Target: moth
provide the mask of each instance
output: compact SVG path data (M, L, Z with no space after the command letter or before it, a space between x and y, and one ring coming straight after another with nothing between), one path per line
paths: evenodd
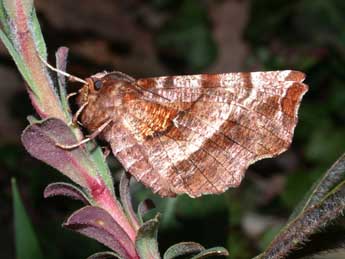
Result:
M81 123L88 131L109 143L112 153L129 173L160 196L173 196L186 193L192 198L207 194L220 194L228 189L239 185L249 165L261 159L275 156L286 150L291 143L298 117L297 113L302 97L309 88L303 82L305 75L298 71L286 70L282 71L190 75L135 79L121 72L99 73L87 78L76 99L79 108L78 115Z

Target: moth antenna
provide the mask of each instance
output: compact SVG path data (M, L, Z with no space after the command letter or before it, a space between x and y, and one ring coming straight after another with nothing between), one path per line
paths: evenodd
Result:
M51 65L39 55L38 55L42 62L49 68L54 71L67 77L69 80L79 82L84 84L88 84L87 81L84 80L78 77L72 75L66 72L56 68Z

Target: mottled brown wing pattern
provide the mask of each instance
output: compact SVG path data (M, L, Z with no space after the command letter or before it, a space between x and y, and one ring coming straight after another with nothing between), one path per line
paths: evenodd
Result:
M140 79L137 84L143 91L138 99L134 99L126 104L126 110L121 123L114 124L106 137L110 143L114 154L129 172L155 192L163 196L172 196L177 194L186 193L192 197L196 197L205 194L221 193L230 187L234 187L239 185L248 166L259 159L275 156L286 150L291 142L294 129L297 122L297 112L301 98L307 90L307 86L303 84L304 74L296 71L277 71L271 72L237 73L210 75L178 76Z

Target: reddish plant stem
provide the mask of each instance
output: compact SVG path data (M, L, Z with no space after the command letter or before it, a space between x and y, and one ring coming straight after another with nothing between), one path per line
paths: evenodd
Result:
M109 189L108 189L103 180L98 179L96 182L94 178L89 178L88 184L91 191L92 198L96 203L100 207L107 211L123 229L127 233L131 240L135 243L136 235L136 231L130 223L121 206Z
M82 168L77 169L80 173L81 178L85 180L85 184L83 186L87 188L96 204L98 206L102 208L108 212L114 219L123 229L134 243L135 243L136 234L136 230L134 229L122 208L120 204L116 199L113 193L109 189L106 185L102 178L96 176L92 176L86 171ZM78 164L75 165L78 166Z

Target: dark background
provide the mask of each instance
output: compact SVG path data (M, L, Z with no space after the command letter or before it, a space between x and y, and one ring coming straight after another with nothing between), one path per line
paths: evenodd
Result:
M83 78L103 70L119 70L135 77L156 76L195 73L217 73L241 71L292 69L305 71L310 88L301 105L299 122L291 148L277 158L261 161L250 167L242 184L238 189L233 189L220 196L208 196L193 200L183 196L176 199L161 199L152 195L139 184L133 185L133 192L136 202L151 195L163 214L159 236L161 251L179 241L196 241L207 247L219 245L228 248L233 258L250 258L264 249L285 221L294 207L311 185L345 150L345 0L212 0L207 1L185 0L130 0L124 1L102 0L35 0L36 6L52 64L55 50L60 46L67 46L70 50L68 72ZM26 116L33 113L21 78L5 48L0 46L0 224L0 258L14 258L12 214L10 178L16 177L24 201L47 258L84 258L96 251L105 250L98 243L61 228L60 224L75 209L82 206L76 202L61 198L43 200L42 193L45 185L53 181L65 179L53 170L28 156L20 143L20 135L26 124ZM115 173L119 166L111 159L111 164Z

